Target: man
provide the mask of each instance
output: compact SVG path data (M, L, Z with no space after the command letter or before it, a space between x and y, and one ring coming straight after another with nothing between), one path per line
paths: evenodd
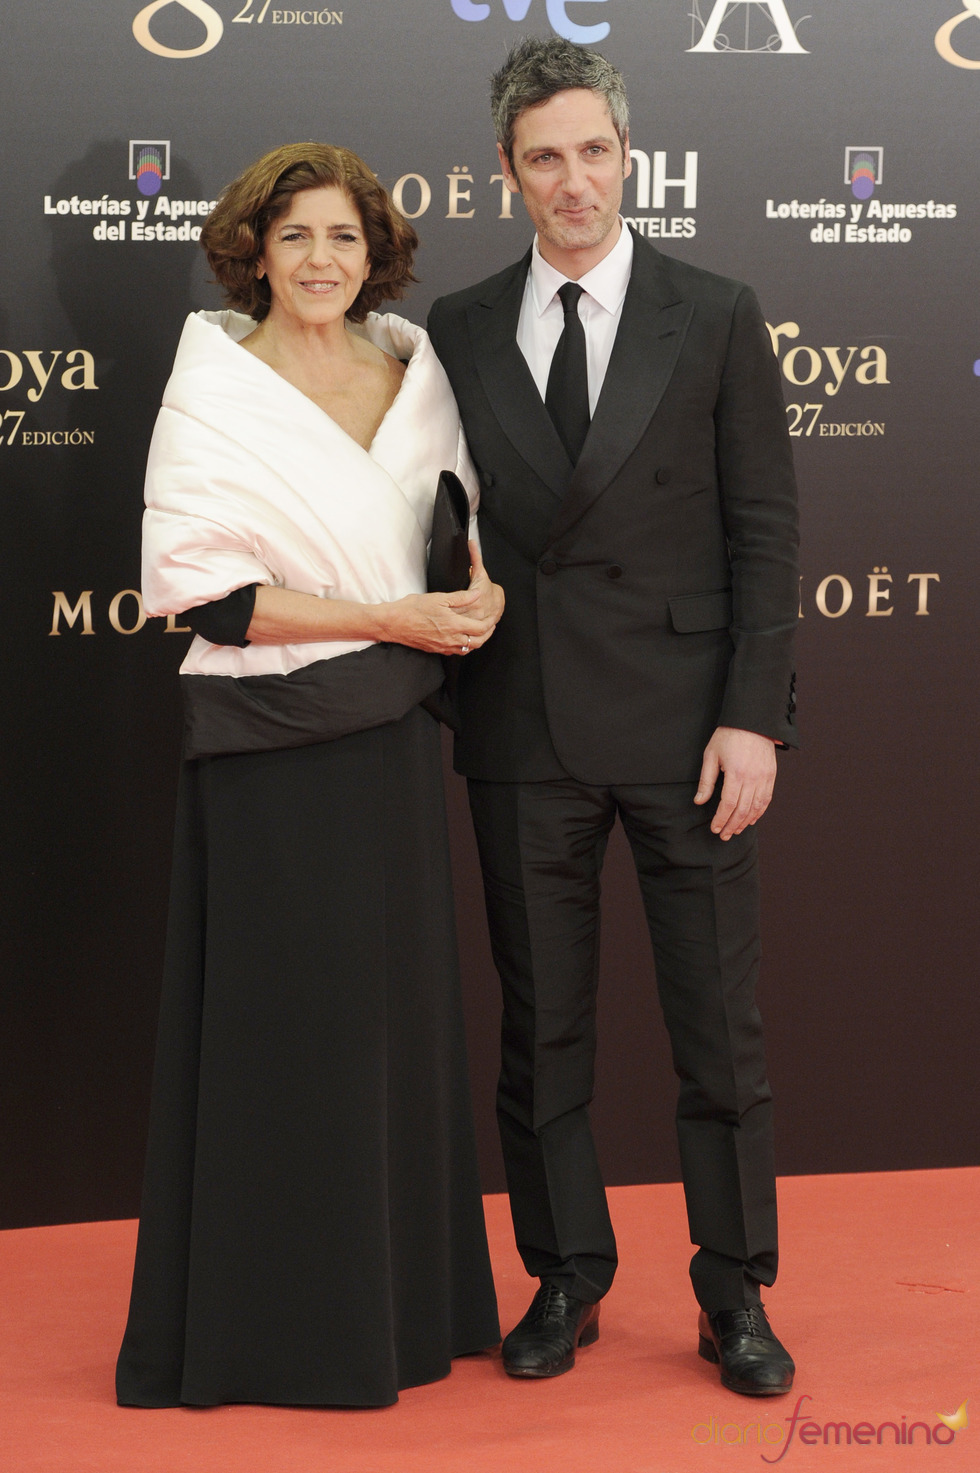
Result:
M527 1315L503 1343L504 1367L516 1377L560 1375L598 1334L599 1301L613 1280L617 1252L591 1135L599 875L607 837L618 814L632 847L652 939L658 987L680 1083L677 1124L691 1236L701 1356L720 1363L723 1384L747 1395L779 1394L791 1388L794 1364L770 1328L759 1295L776 1277L776 1220L770 1096L754 994L759 955L755 825L772 796L776 745L794 745L791 644L797 616L795 491L778 371L758 304L748 288L662 256L619 219L623 181L630 171L627 102L621 75L604 58L559 39L522 41L492 81L492 106L505 185L522 196L537 236L524 260L473 288L435 302L428 326L452 383L482 482L483 555L508 600L496 637L462 665L457 769L468 777L504 1010L498 1113L517 1241L528 1272L542 1282Z

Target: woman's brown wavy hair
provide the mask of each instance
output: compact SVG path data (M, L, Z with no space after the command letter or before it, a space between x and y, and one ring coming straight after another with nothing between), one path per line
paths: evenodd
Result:
M371 272L346 316L359 324L384 301L402 298L408 285L418 280L411 271L418 242L416 232L393 205L388 193L365 163L349 149L318 143L296 143L275 148L250 166L224 190L202 229L201 242L216 280L223 290L227 304L261 322L270 310L271 298L268 280L255 275L269 225L289 209L291 197L304 190L328 187L340 188L359 212L366 239Z

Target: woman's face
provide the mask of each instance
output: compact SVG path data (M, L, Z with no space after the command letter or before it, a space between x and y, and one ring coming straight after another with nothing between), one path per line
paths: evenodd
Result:
M301 191L293 196L285 212L268 226L262 254L256 267L258 278L267 277L271 292L270 319L288 317L305 326L321 326L343 320L370 272L365 234L358 209L341 189L332 186Z

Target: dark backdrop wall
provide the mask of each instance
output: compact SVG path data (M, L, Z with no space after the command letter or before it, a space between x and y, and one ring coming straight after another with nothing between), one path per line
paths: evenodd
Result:
M804 547L799 660L803 754L783 757L775 807L763 824L766 956L762 996L779 1107L779 1168L788 1174L975 1164L976 908L975 817L977 482L980 337L976 311L977 184L975 119L980 98L980 13L974 0L658 0L341 0L342 9L276 9L266 0L77 0L70 6L6 7L0 64L6 128L0 159L0 469L3 485L5 686L3 1057L3 1226L132 1215L137 1206L160 969L180 723L175 673L189 636L143 614L138 596L142 466L154 415L186 312L219 304L195 238L218 189L265 148L302 137L346 143L364 155L418 225L421 281L404 310L421 322L432 299L516 259L530 238L523 206L503 195L485 102L488 75L521 32L556 32L602 48L627 73L636 163L623 210L664 251L751 282L760 294L781 366L802 491ZM673 1078L657 1014L649 951L625 846L614 842L607 860L597 1130L609 1181L674 1179ZM491 1113L498 1009L463 794L450 782L464 971L485 1187L503 1187Z

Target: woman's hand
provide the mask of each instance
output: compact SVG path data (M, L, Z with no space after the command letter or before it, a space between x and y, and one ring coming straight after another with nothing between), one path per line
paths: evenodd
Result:
M482 646L491 635L504 609L504 594L502 588L491 581L484 566L478 545L471 540L468 547L472 558L469 589L450 594L411 595L380 607L384 639L442 655L465 654Z
M449 594L413 594L392 602L372 605L315 596L273 586L260 585L256 590L255 607L246 637L254 644L279 644L341 640L367 640L397 643L442 655L463 654L480 647L491 635L504 609L504 591L489 580L477 544L470 542L471 577L468 589Z
M481 597L480 591L471 589L449 594L436 593L410 595L390 603L377 606L382 631L379 637L384 640L443 655L465 654L479 647L490 637L496 624L496 617L479 616L475 611Z

